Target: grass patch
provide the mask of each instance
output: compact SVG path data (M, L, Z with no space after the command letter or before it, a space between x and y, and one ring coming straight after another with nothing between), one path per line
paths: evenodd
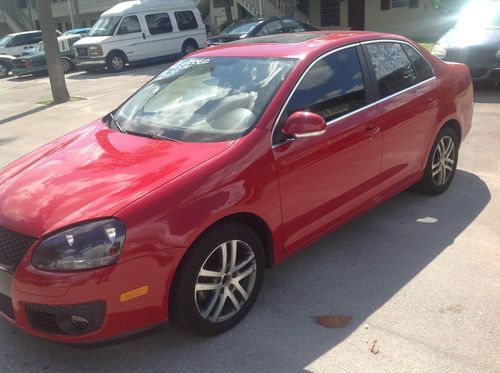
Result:
M52 99L45 99L37 102L37 104L51 106L49 105L54 105L54 100ZM76 101L86 100L86 98L75 96L71 96L69 101L71 102Z
M419 43L421 46L430 51L431 50L433 45L435 44L433 43Z

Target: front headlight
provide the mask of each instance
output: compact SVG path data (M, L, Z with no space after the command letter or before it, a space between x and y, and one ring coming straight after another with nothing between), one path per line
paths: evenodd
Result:
M432 54L437 57L442 59L443 58L445 57L447 52L445 48L441 45L437 43L432 47L431 51L431 55Z
M116 219L106 219L87 223L59 232L43 240L36 249L32 259L33 265L37 268L47 270L57 270L61 271L76 270L81 270L100 267L112 264L116 262L123 246L125 237L125 225L120 221Z
M88 48L90 57L91 56L101 56L103 55L103 51L101 46L97 45L93 45Z

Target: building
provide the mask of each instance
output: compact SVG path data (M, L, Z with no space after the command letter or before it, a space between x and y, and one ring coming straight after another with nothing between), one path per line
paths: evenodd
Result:
M226 0L231 2L233 19L266 16L291 16L308 23L319 29L345 29L381 31L402 34L420 40L433 40L443 33L449 25L431 5L431 0ZM82 27L90 27L98 19L100 14L120 1L116 0L51 0L53 12L57 28L62 31L72 28L72 24ZM11 6L0 12L0 35L39 27L33 0L15 0ZM224 0L195 0L210 30L217 32L226 22Z

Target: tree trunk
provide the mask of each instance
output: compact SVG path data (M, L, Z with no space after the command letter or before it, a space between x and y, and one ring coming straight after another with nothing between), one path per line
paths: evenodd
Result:
M228 26L229 25L233 23L232 8L232 1L230 0L224 0L224 4L226 16L226 21Z
M57 104L67 102L70 98L66 85L64 74L62 68L60 51L55 30L56 30L51 7L52 0L35 0L43 39L46 60L54 103Z

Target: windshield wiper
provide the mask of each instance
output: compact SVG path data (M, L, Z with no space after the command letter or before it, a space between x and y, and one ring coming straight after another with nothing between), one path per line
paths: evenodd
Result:
M109 113L109 118L110 116L111 121L114 125L117 130L122 133L128 133L127 131L123 129L119 122L114 116L112 113Z
M146 133L131 131L127 131L126 133L131 135L135 135L137 136L150 138L160 140L164 140L176 142L180 142L180 141L175 139L159 135L152 133Z

